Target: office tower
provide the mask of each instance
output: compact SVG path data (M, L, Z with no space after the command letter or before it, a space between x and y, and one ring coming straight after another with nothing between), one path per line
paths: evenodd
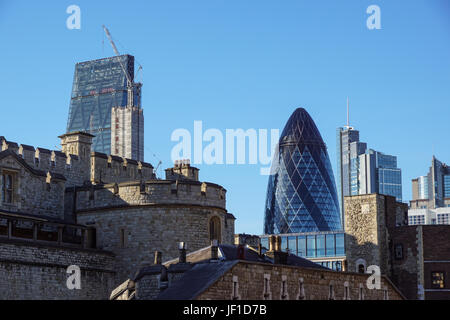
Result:
M441 162L433 156L431 166L427 175L426 176L422 176L412 180L413 198L410 203L410 207L413 209L434 209L444 207L450 207L450 169L446 164Z
M402 190L401 169L397 168L397 159L395 156L389 155L370 149L365 153L358 156L359 165L357 187L358 193L354 194L367 194L376 193L394 196L398 202L402 202Z
M338 177L337 182L341 213L343 222L344 202L344 196L359 195L377 193L393 196L400 202L402 201L402 192L401 169L397 167L397 157L379 152L372 149L367 149L367 144L359 141L359 132L347 124L348 126L337 128L337 165Z
M123 55L113 57L79 63L76 64L67 126L67 133L79 131L90 133L95 136L92 146L93 151L109 154L113 154L125 157L127 153L122 153L121 147L116 154L116 144L111 148L113 142L111 138L112 131L111 124L116 121L111 119L113 107L131 107L141 108L141 83L134 83L134 57L130 55ZM140 126L140 121L135 122L131 121L126 126L122 125L121 128L128 132L132 132L136 130L132 126ZM128 73L132 83L132 94L128 95L127 84L127 77L124 70ZM141 158L136 160L143 160L143 153L137 150L133 150L130 154L136 154ZM138 129L142 136L138 141L143 141L143 130ZM134 149L139 148L139 144L135 144ZM123 133L117 135L122 136L127 134Z
M268 185L265 212L264 234L276 234L342 230L339 209L339 205L334 178L326 147L314 122L305 109L299 108L290 117L283 131L279 141L278 152L275 154Z
M356 130L348 125L337 129L337 187L340 205L341 219L343 222L343 206L344 202L343 200L345 196L356 195L358 194L358 190L353 187L352 191L352 180L355 187L358 181L358 156L366 151L367 145L364 143L359 142L359 131Z

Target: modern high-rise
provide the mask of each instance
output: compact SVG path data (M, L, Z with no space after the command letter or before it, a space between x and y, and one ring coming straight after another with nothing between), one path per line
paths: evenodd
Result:
M276 153L274 157L268 184L265 212L264 234L289 234L305 232L339 231L342 227L339 210L339 205L334 178L326 146L314 122L305 109L299 107L290 117L281 135Z
M433 156L431 166L427 175L418 177L418 178L412 180L412 192L413 198L410 202L410 209L434 209L444 207L450 207L450 168L444 163L443 163Z
M337 182L341 214L343 218L344 207L344 197L349 196L376 193L393 196L400 202L402 201L402 190L401 169L397 167L397 157L379 152L372 149L367 149L367 144L359 141L359 132L351 126L337 128L337 165L338 177Z
M141 83L134 83L134 57L130 55L123 55L84 62L76 64L68 119L67 128L67 133L79 131L86 132L94 135L92 151L132 158L136 160L143 160L143 118L141 106ZM124 116L112 118L112 110L114 108L130 108L121 110ZM132 82L132 94L128 94L128 80L124 68ZM124 143L131 143L131 152L125 152L126 148L118 147ZM127 112L131 121L125 121ZM119 140L126 136L135 138ZM113 137L112 130L116 130Z

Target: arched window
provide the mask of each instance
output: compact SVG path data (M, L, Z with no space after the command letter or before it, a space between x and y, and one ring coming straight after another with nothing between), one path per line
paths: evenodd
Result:
M219 244L221 241L221 225L220 218L216 216L215 216L211 218L209 222L209 228L210 240L218 240Z
M349 284L347 280L345 283L344 281L344 295L343 299L345 300L349 300L351 299L350 294Z
M357 259L355 264L356 266L356 270L354 270L358 273L365 273L366 271L366 266L367 264L365 260L360 258L361 259Z
M358 273L365 273L365 268L363 264L359 264L358 267Z
M305 300L306 298L304 284L304 280L305 279L301 278L299 280L299 289L298 300Z

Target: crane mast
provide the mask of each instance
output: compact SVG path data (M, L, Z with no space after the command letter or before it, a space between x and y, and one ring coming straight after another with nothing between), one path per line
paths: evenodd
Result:
M129 107L133 107L134 105L133 82L130 76L126 70L124 64L123 66L123 62L119 59L119 62L122 70L126 77L127 81L127 96L128 94L127 105ZM107 26L103 25L103 28L107 37L109 40L115 53L119 58L120 54L111 36L109 30L105 27Z

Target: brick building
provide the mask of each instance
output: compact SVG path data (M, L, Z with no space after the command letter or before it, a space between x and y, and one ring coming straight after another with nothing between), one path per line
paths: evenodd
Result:
M396 202L394 197L376 194L345 197L345 221L346 243L347 267L349 271L365 272L370 265L376 265L380 267L381 273L389 277L392 281L408 299L450 299L450 226L442 225L408 225L408 208L406 204Z
M168 300L311 300L400 300L405 298L385 276L381 278L380 289L369 289L367 285L368 274L345 272L336 272L297 256L281 251L280 244L282 240L278 237L279 241L273 241L270 250L264 254L248 246L222 245L211 245L188 255L180 248L180 258L161 264L161 256L155 260L155 264L146 266L138 270L133 278L126 281L112 292L110 299L117 300L128 300L132 299L143 300L149 299Z

